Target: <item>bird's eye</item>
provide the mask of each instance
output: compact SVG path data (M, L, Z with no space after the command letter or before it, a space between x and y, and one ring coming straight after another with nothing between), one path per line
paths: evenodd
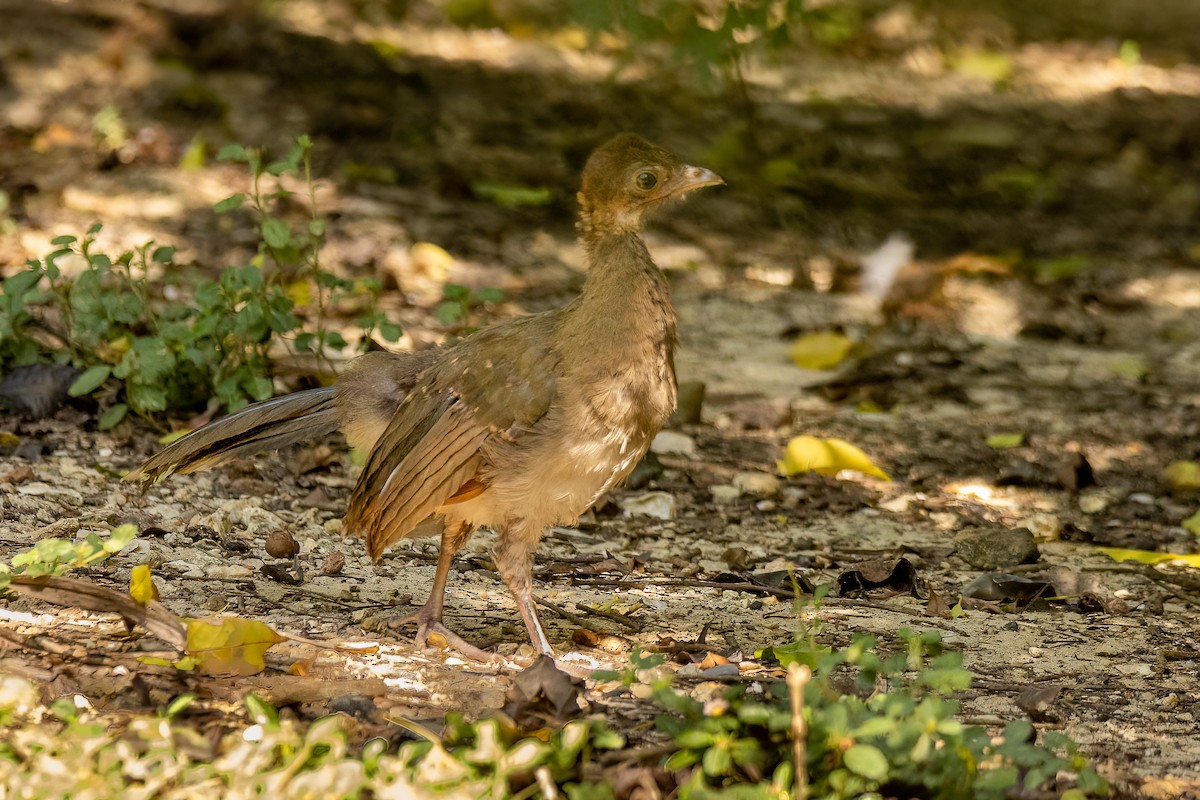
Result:
M657 176L649 172L640 172L636 178L636 184L639 189L644 190L651 190L658 182Z

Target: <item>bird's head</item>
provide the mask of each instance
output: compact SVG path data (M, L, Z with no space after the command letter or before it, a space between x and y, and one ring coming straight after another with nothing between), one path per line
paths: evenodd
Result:
M633 134L621 134L597 148L589 158L583 172L582 186L578 196L581 209L582 226L585 231L622 232L639 229L644 214L672 199L679 198L696 189L725 183L711 170L684 163L672 153Z

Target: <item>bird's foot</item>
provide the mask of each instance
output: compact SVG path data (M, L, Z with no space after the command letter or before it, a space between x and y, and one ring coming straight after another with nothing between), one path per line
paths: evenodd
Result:
M414 621L418 627L413 643L421 650L433 649L437 644L430 642L430 636L436 635L445 641L446 645L466 657L485 663L504 663L505 659L499 654L486 651L470 643L446 627L437 613L427 606L422 606L416 613L407 616L391 618L387 623L389 628L397 628Z

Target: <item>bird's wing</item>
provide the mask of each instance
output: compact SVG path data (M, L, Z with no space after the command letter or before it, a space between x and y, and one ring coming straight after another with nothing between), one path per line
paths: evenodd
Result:
M376 559L387 546L412 532L415 526L444 504L470 499L487 491L481 449L490 438L513 439L532 429L551 407L558 370L558 352L550 345L553 320L546 315L522 319L476 335L444 353L417 381L376 443L351 498L345 522L348 531L366 533L368 553Z

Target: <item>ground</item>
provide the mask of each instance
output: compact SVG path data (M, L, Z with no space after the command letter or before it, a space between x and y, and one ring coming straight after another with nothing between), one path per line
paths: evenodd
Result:
M1164 33L1161 59L1152 60L1153 19L1140 63L1116 39L1040 40L1004 13L923 15L905 7L875 21L853 52L804 51L748 73L751 107L690 86L690 72L612 75L610 60L527 36L447 27L418 14L391 27L340 4L286 3L267 20L246 6L0 3L11 33L0 41L0 183L8 202L0 275L49 249L48 239L102 221L101 243L113 249L153 239L179 246L179 261L210 272L248 256L248 220L214 217L210 204L245 187L246 175L225 163L181 169L180 154L194 138L281 146L294 133L311 132L318 142L321 211L334 219L325 261L350 275L378 274L389 287L384 308L405 326L404 348L442 340L447 330L430 315L444 281L503 288L506 302L483 310L480 323L563 303L583 280L571 226L575 175L589 147L612 130L634 129L725 175L729 186L666 212L646 238L670 278L681 321L680 382L706 386L698 418L674 424L656 460L571 529L552 530L539 552L537 589L551 642L574 664L623 663L634 644L750 660L758 648L791 640L804 613L820 615L828 644L864 630L892 640L898 628L937 629L979 677L963 698L964 717L989 725L1026 715L1075 737L1125 796L1176 798L1200 791L1199 580L1185 569L1116 563L1097 546L1196 553L1195 535L1180 524L1200 506L1195 490L1165 477L1168 464L1196 457L1200 275L1196 270L1200 72ZM0 557L43 539L137 523L138 542L88 577L121 589L135 564L151 564L167 608L186 616L227 608L291 634L336 644L377 642L378 651L349 655L291 641L271 651L271 673L237 685L185 676L114 677L96 652L132 648L115 620L6 597L5 622L27 645L0 654L0 668L41 677L49 694L82 693L115 709L153 708L186 685L203 687L216 718L248 684L312 717L339 696L365 694L381 709L418 719L501 706L512 673L415 648L385 620L422 602L434 567L432 542L402 543L374 566L358 542L340 537L340 518L358 469L337 440L165 482L142 494L117 478L159 446L144 424L97 433L92 407L78 403L40 421L0 415L0 428L21 442L0 464ZM490 563L490 538L481 533L466 547L451 577L447 622L466 637L519 658L520 618ZM797 434L844 438L892 476L773 477L787 441ZM993 571L1049 580L1059 598L1026 603L964 600L965 616L946 614L974 578ZM861 262L895 232L913 241L917 255L883 305L859 289ZM830 372L799 369L787 353L796 336L834 328L860 345ZM867 561L913 565L918 581L855 594L844 576ZM551 189L549 205L506 209L474 196L480 180ZM809 584L842 584L817 610L796 611L782 573L793 566ZM284 528L301 543L297 564L278 563L263 550L266 536ZM1018 540L1030 530L1037 553L977 555L972 544ZM127 131L123 144L107 147L96 114L111 105ZM414 242L435 242L454 258L433 264L412 256ZM278 671L299 659L316 678L299 689ZM303 572L295 585L262 573L264 564ZM588 610L608 603L631 616L618 623ZM988 436L1023 433L1017 447L989 447ZM978 53L1000 54L1008 67L982 66ZM346 558L340 573L321 572L333 554Z

